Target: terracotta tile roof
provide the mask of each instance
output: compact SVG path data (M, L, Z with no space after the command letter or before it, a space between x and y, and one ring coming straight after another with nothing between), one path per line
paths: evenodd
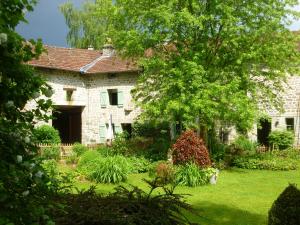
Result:
M38 60L34 59L27 63L35 67L44 68L55 69L69 71L79 72L89 74L104 73L108 73L129 72L138 71L137 67L132 61L126 60L121 59L120 57L114 56L113 57L103 56L101 51L97 50L80 49L72 48L65 48L49 46L44 46L47 51L40 56Z

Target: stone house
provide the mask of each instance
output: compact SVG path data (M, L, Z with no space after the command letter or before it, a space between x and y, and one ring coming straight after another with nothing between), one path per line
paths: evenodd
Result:
M58 129L63 143L69 143L80 142L84 144L104 143L106 140L109 120L111 116L114 134L127 130L130 134L132 123L139 113L138 109L133 107L130 91L134 87L139 71L131 61L122 59L116 55L111 45L106 45L102 51L90 49L80 49L45 46L47 52L42 54L39 59L30 61L29 64L35 67L46 80L53 89L54 93L52 99L55 109L53 112L54 119L49 124Z
M35 67L47 80L54 91L52 98L54 105L56 109L53 113L54 119L49 123L60 131L61 138L63 143L69 143L80 142L84 144L105 143L107 138L108 126L110 115L112 119L113 129L115 134L125 130L131 133L131 125L140 112L133 104L130 92L134 86L138 77L139 70L132 61L122 59L116 55L111 45L105 45L102 51L90 49L80 49L45 46L47 53L43 53L38 60L32 60L29 64ZM249 135L251 139L256 140L260 143L266 145L268 135L271 130L280 129L288 129L294 131L295 135L295 144L299 146L300 138L300 77L294 76L289 78L286 90L283 96L285 113L280 113L275 110L267 110L270 120L261 119L260 126L255 125ZM237 136L233 128L229 135L229 141Z

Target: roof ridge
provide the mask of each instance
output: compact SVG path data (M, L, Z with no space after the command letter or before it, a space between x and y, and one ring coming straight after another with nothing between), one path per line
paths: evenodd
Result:
M81 74L84 74L88 72L88 70L92 68L95 64L103 59L108 58L110 58L110 56L105 56L101 55L101 56L97 58L91 62L87 64L80 68L80 70L79 70Z
M66 47L57 46L44 44L43 46L53 48L59 49L74 50L78 50L87 51L94 52L92 51L97 52L99 51L94 49L92 50L91 50L83 48ZM99 50L100 55L101 54L101 50Z

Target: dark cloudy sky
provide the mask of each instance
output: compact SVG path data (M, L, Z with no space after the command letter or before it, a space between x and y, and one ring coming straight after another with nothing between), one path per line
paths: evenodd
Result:
M40 0L36 7L34 11L27 14L28 24L21 23L17 28L17 31L23 36L28 39L31 38L37 39L38 38L42 38L44 44L67 47L66 37L68 30L63 16L60 12L58 8L61 4L65 3L67 0ZM290 28L293 30L300 30L300 21L296 21ZM78 8L85 0L69 0L75 4ZM296 9L300 11L300 4Z

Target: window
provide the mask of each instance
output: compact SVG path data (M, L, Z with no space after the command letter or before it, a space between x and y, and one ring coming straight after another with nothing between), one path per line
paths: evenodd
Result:
M294 131L294 118L288 118L284 119L286 120L286 129L289 130Z
M108 89L109 100L109 104L112 105L118 105L118 93L117 89Z

